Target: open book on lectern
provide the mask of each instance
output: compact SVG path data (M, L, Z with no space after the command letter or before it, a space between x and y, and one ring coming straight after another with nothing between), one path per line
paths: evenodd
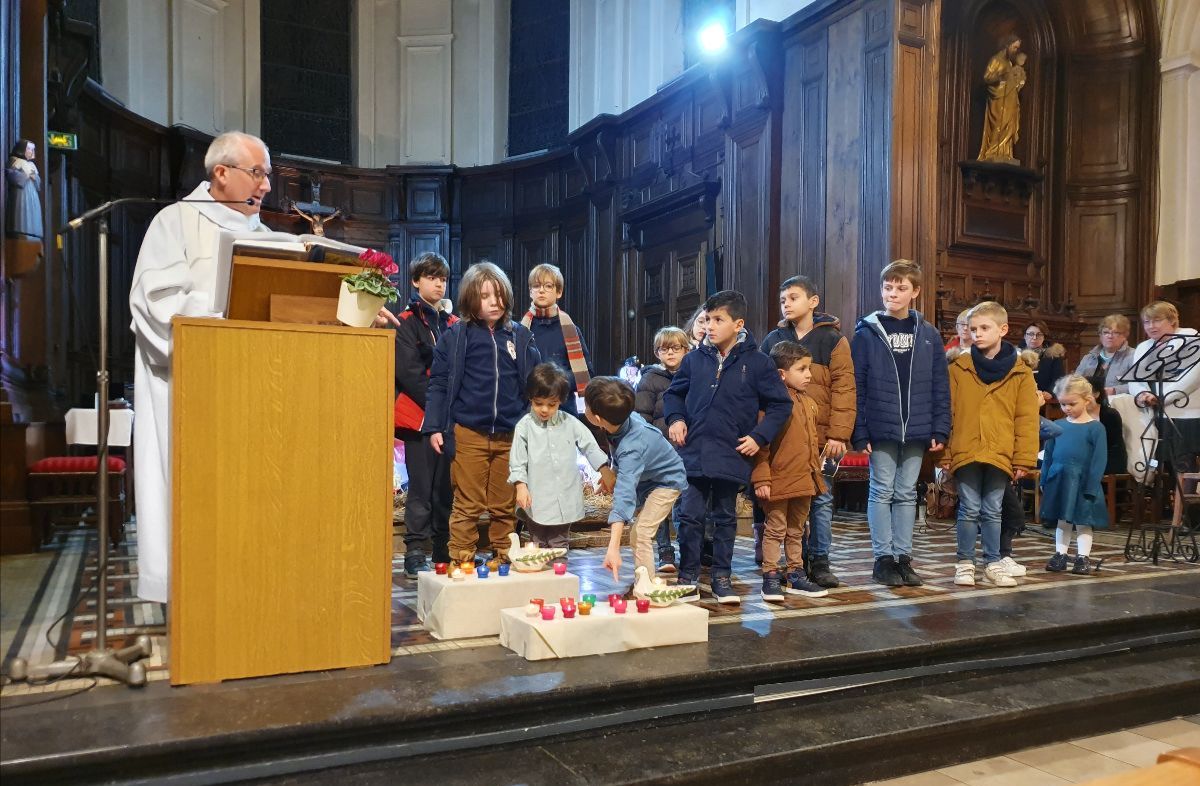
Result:
M217 275L213 293L212 310L225 315L228 308L233 257L238 254L298 261L327 262L351 264L367 249L321 236L310 234L297 235L283 232L242 232L222 231L219 236L217 258Z

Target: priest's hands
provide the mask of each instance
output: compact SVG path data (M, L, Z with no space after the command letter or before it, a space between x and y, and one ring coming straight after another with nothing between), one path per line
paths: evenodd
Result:
M399 326L400 323L397 317L385 307L381 307L373 322L373 327Z

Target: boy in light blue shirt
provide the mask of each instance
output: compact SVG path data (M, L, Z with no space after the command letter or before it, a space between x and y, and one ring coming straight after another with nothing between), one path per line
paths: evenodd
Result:
M543 363L535 367L530 374L526 390L531 409L516 424L510 453L508 482L514 486L518 514L536 545L545 548L568 548L571 524L584 518L582 479L576 462L581 452L592 467L600 472L602 485L607 491L612 489L615 477L608 463L608 459L584 424L560 409L563 402L574 393L566 372L553 363Z
M611 570L615 581L620 581L619 570L622 563L620 545L625 526L632 523L631 538L635 567L645 567L648 576L655 572L653 548L655 535L661 522L667 517L682 491L687 488L687 477L682 460L660 430L634 411L635 393L627 383L615 377L599 377L591 380L585 390L586 416L591 423L606 432L612 445L616 479L609 522L612 531L603 567ZM695 600L695 596L681 600Z

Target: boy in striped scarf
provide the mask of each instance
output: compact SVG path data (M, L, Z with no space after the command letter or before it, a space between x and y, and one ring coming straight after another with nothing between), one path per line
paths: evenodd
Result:
M587 346L579 329L557 303L563 294L564 280L560 269L553 264L543 263L531 269L528 279L532 304L530 309L521 320L521 324L531 330L543 361L555 363L568 373L573 383L571 394L562 405L562 410L581 418L576 406L575 394L582 395L594 373Z

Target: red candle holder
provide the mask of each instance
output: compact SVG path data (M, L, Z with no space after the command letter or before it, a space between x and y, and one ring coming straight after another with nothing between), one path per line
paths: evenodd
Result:
M560 576L565 575L567 571L567 567L566 563L555 563L553 569L555 574Z
M636 602L637 613L648 613L650 606L650 599L637 599Z
M554 619L556 608L553 606L544 606L541 610L541 616L544 621L550 621Z
M544 599L540 598L530 598L529 603L537 605L540 608L544 608Z
M434 567L436 575L445 575L448 573L449 563L435 563Z
M620 594L616 593L609 594L607 599L610 606L615 606L616 602L622 599Z
M576 611L576 607L572 605L573 606L564 606L562 610L564 618L570 619L575 617Z
M626 613L627 606L627 602L623 599L618 599L613 605L613 609L615 613L622 614Z

